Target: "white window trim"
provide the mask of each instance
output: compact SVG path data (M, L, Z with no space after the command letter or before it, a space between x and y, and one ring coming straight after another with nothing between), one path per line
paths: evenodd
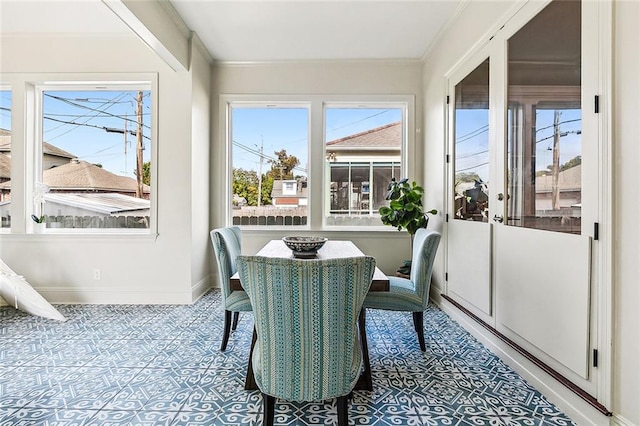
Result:
M137 73L124 76L120 74L62 74L48 75L43 78L31 79L26 86L26 109L25 122L27 147L25 170L25 199L23 210L24 216L29 217L32 209L33 191L36 182L40 181L42 174L42 92L50 90L67 90L71 91L88 90L138 90L142 89L151 91L151 121L150 125L151 163L151 183L149 228L145 229L135 228L70 228L46 229L45 234L72 234L111 235L115 234L136 235L158 235L158 202L158 163L157 159L158 145L157 141L158 127L158 76L154 73ZM34 233L32 220L26 220L26 233Z
M271 105L275 107L303 107L309 109L308 166L309 192L307 226L243 226L243 229L281 232L285 230L318 231L322 230L333 231L396 231L395 228L383 225L377 226L325 226L325 195L324 191L326 176L324 162L315 162L310 159L325 158L325 125L324 112L326 107L351 107L382 108L389 107L396 108L403 107L403 144L401 150L401 173L411 179L416 172L415 147L416 124L415 117L415 96L411 95L305 95L221 94L219 104L219 116L220 140L224 142L223 162L217 163L224 171L218 175L220 182L224 182L224 187L220 187L220 193L224 200L216 213L220 214L221 222L230 225L232 221L231 182L232 178L231 107L263 107ZM323 182L319 186L313 182Z

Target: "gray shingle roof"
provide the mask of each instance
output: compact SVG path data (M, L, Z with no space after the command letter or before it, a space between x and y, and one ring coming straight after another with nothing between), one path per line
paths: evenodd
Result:
M402 135L401 122L396 122L362 132L327 142L326 146L328 151L344 149L365 148L377 148L400 149L401 145Z
M558 186L561 191L580 191L582 184L581 178L582 178L581 164L560 172L558 178ZM536 192L548 192L552 191L552 183L553 177L550 175L546 175L537 177L535 182L536 186Z
M116 175L100 167L82 160L71 160L70 163L43 171L43 182L53 190L69 190L80 191L90 189L101 191L122 192L128 192L135 193L137 184L135 179L129 177ZM149 187L144 184L144 192L149 193Z

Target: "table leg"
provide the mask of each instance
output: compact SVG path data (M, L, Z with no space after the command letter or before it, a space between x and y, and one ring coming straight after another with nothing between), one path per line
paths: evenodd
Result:
M354 389L357 390L366 390L373 391L371 372L366 331L366 309L362 307L359 317L359 326L360 340L362 347L363 367L363 371Z
M257 390L258 388L255 379L252 366L252 356L254 348L257 338L257 334L254 325L252 340L250 350L248 363L246 376L245 383L245 390Z

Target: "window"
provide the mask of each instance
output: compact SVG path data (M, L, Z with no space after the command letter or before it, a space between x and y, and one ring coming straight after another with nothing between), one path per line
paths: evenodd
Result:
M0 86L0 228L11 228L11 214L10 210L11 194L11 120L12 98L12 91Z
M278 99L257 95L222 95L221 119L227 122L226 137L229 149L230 205L228 210L231 224L242 226L297 226L312 229L340 226L370 226L383 227L378 210L389 202L385 199L391 178L401 179L406 171L403 165L407 144L408 124L407 119L413 106L413 98L409 96L363 96L356 98L348 96L298 95L283 96Z
M39 146L40 158L34 185L33 215L44 219L47 228L82 229L136 228L150 229L152 191L152 94L150 82L123 83L107 82L99 85L78 83L49 84L37 87L36 94L41 113Z
M325 153L327 184L325 186L325 203L328 209L325 219L327 225L372 226L380 225L379 208L387 203L386 197L388 185L392 178L401 179L402 152L405 145L405 116L406 108L400 104L376 106L345 104L328 104L325 108Z
M308 185L307 162L308 154L309 112L307 105L250 104L234 103L230 105L231 134L232 192L232 224L237 225L308 225Z
M577 234L581 234L582 206L582 149L581 72L581 2L552 2L538 15L509 39L508 98L508 184L509 188L508 225ZM563 17L562 25L549 32L547 27L554 17Z
M454 170L454 219L488 222L489 200L487 190L489 170L489 59L487 59L455 86L455 125L454 130L455 140L453 164Z

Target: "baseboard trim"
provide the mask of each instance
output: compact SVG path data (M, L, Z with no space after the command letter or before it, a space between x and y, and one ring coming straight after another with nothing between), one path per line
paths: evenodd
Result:
M508 339L451 299L447 296L442 294L433 294L433 301L443 310L505 362L515 370L548 398L574 419L579 425L610 425L612 413L599 403L594 404L588 401L561 382L539 364L545 364L540 361L535 362L516 349L517 344L508 342ZM523 352L527 350L520 348ZM530 354L530 358L535 358Z
M208 275L198 282L192 285L191 291L192 295L192 301L195 302L207 292L211 287L212 279L212 275Z
M191 292L187 291L170 291L157 289L135 290L129 290L118 288L73 288L55 287L37 288L33 288L52 304L192 304L192 299Z

